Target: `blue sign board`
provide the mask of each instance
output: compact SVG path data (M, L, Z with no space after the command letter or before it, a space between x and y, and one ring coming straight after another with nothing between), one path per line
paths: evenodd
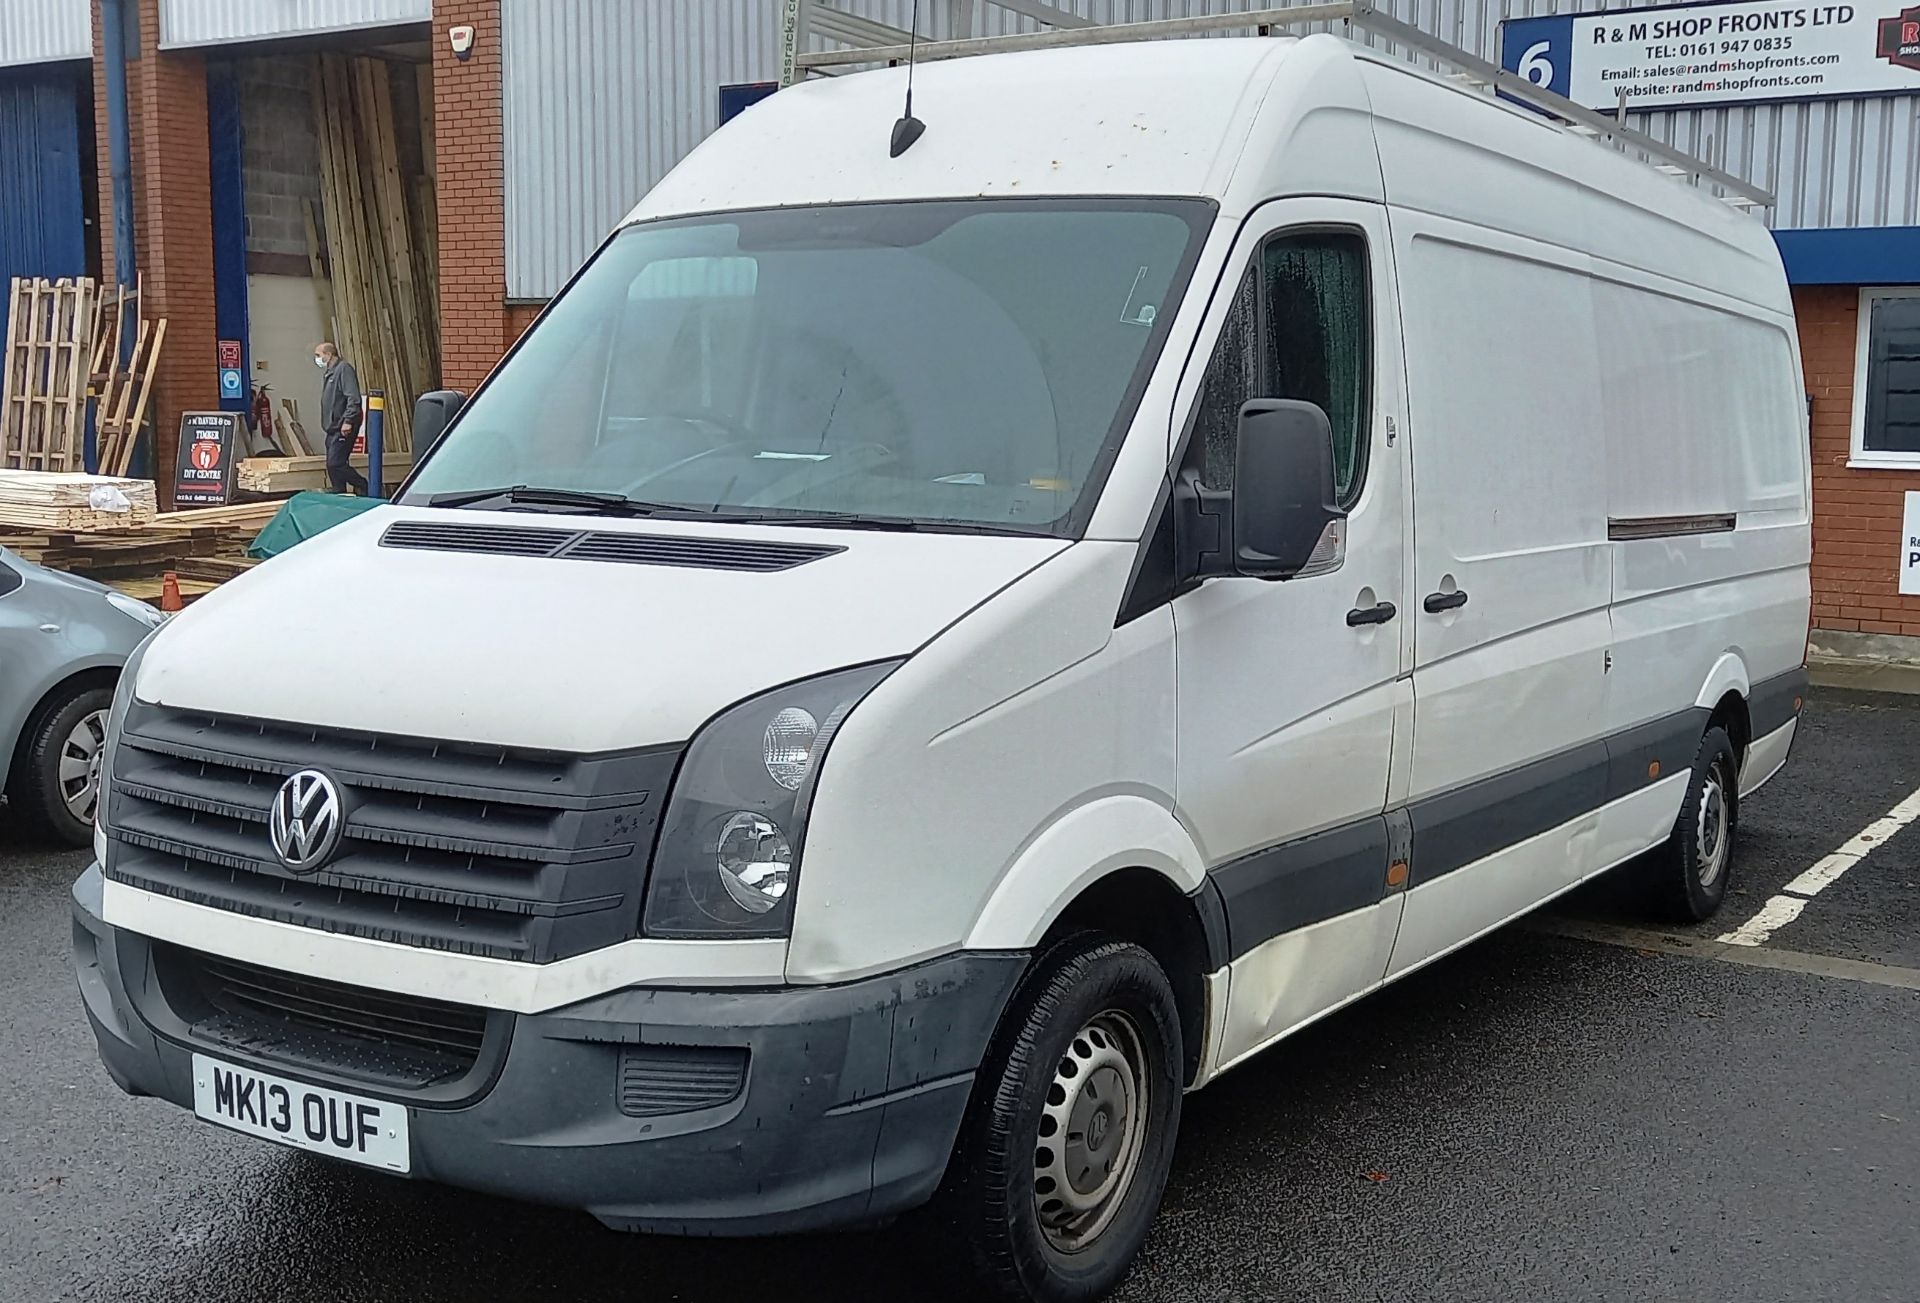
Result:
M242 374L238 368L220 368L220 388L222 400L244 397L244 388Z
M1571 73L1574 33L1574 15L1566 14L1503 20L1500 29L1501 44L1500 59L1502 67L1564 97L1571 98Z
M749 83L724 85L719 88L719 123L724 124L752 105L769 96L780 88L777 82Z

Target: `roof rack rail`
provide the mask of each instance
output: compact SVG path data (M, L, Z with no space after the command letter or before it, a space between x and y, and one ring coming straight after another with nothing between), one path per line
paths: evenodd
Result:
M1625 99L1615 117L1590 109L1378 10L1370 0L1344 0L1115 24L1098 24L1043 0L979 0L1042 24L1042 31L918 42L915 58L921 62L1000 52L1108 44L1253 28L1263 36L1300 25L1346 23L1350 32L1371 34L1453 70L1453 78L1477 90L1525 103L1580 136L1607 142L1652 164L1657 170L1718 192L1718 198L1737 208L1766 208L1775 202L1773 193L1625 124ZM785 0L781 84L851 66L900 62L907 57L911 33L839 10L825 0ZM972 10L964 3L953 7L963 34ZM847 48L810 50L815 35Z

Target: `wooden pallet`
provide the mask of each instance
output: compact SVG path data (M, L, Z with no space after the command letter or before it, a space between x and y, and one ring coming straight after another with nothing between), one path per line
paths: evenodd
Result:
M42 279L12 278L8 305L4 379L0 384L0 467L36 471L70 471L83 467L87 389L96 318L95 285L91 279L49 281Z
M158 358L166 336L168 319L160 318L154 321L141 320L138 324L130 360L122 367L118 349L113 350L108 357L108 370L100 388L96 411L96 445L98 466L102 474L125 475L130 467L138 437L144 426Z

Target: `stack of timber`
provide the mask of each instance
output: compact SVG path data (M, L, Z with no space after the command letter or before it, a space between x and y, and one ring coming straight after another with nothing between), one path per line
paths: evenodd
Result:
M415 69L372 57L320 54L312 67L313 102L321 143L322 206L335 342L357 369L363 388L382 390L388 396L387 447L400 454L410 450L410 408L413 397L438 387L437 267L432 248L423 247L436 224L428 160L412 175L403 165L396 104L418 104ZM409 143L420 135L417 115L406 115ZM309 221L314 261L318 263L318 236Z
M237 464L235 486L242 493L281 496L303 491L328 489L329 485L324 456L280 456L247 458ZM387 490L396 487L411 469L411 456L387 450L383 456L383 477ZM364 475L369 470L369 459L364 453L350 457L350 463Z
M0 528L18 528L29 531L84 532L123 532L138 529L154 520L156 512L155 487L152 481L66 472L0 470ZM103 509L93 501L97 490L106 501L126 504L127 510Z
M88 278L52 280L15 277L11 280L7 317L4 379L0 379L0 467L36 471L66 471L83 469L87 390L97 314L96 282Z
M0 524L0 545L28 560L109 584L132 597L158 605L167 573L176 574L183 599L188 603L258 563L246 555L246 548L283 505L276 501L224 507L196 509L153 515L141 528L111 532L58 531L12 532L13 526Z

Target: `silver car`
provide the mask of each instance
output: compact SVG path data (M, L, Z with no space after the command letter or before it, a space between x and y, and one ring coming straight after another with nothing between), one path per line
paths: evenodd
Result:
M89 843L99 791L99 770L114 686L129 655L164 616L154 608L94 582L40 567L0 548L0 785L14 819L24 820L33 834L77 846Z

